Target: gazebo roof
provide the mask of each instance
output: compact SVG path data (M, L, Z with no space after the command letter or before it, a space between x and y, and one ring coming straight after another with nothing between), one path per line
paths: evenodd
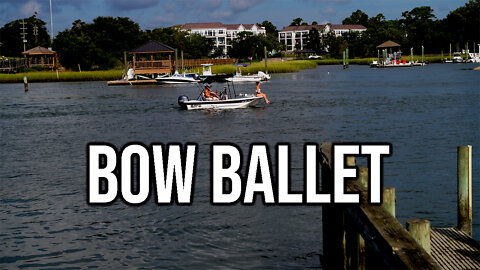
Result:
M175 51L176 50L166 45L162 44L157 41L153 40L150 41L138 47L131 51L129 52L134 53L157 53L168 52L170 53Z
M401 45L390 40L388 41L387 41L377 46L376 48L385 48L400 47Z
M22 52L22 54L27 55L33 55L48 54L52 54L52 55L56 54L56 52L46 48L39 46L36 47L31 49L24 52Z

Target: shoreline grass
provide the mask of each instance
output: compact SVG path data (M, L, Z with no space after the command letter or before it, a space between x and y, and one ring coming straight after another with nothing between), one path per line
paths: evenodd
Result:
M29 83L32 82L61 82L84 81L102 81L115 80L121 78L122 70L109 70L105 71L85 71L81 72L67 71L58 73L58 80L57 77L57 73L54 71L29 72L25 73L7 74L0 74L0 83L19 83L23 82L23 76L26 75Z
M32 72L12 74L4 74L0 73L0 83L22 83L24 74L26 74L29 82L62 82L85 81L102 81L117 80L121 78L122 70L108 70L106 71L86 71L80 72L72 71L58 72L58 80L56 71L50 71ZM317 59L313 60L297 60L271 61L267 63L268 71L269 74L278 73L297 72L303 69L309 69L317 67L319 65L342 65L342 59ZM254 74L260 71L265 71L265 66L264 62L255 62L248 66L241 68L243 74ZM217 73L234 74L237 68L232 65L217 65L212 67L212 72ZM368 65L377 58L357 58L353 59L349 59L349 64L364 65ZM442 57L437 55L425 56L424 60L433 63L442 63ZM421 62L421 56L414 54L413 60ZM401 60L410 61L410 55L404 55ZM202 69L194 68L189 72L198 72Z

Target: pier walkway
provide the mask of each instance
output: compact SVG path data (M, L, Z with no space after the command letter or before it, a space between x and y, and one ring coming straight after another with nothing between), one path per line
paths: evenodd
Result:
M480 248L479 244L465 233L456 228L432 228L431 233L431 255L440 266L444 269L480 269Z
M430 221L422 219L412 219L407 221L406 228L399 223L395 216L395 188L383 187L383 199L381 205L368 204L368 185L369 173L367 167L358 167L357 180L344 182L347 193L356 193L360 195L360 204L351 204L339 205L329 204L322 207L324 258L321 265L326 269L480 269L480 244L471 238L472 230L471 154L472 150L471 146L460 146L458 150L458 228L430 228ZM320 150L322 158L322 192L333 192L332 143L322 143ZM347 157L345 162L348 167L355 166L355 157Z

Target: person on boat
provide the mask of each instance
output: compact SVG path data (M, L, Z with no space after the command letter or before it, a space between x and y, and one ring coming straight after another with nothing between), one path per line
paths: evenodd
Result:
M211 90L211 86L207 84L205 86L204 93L205 99L215 100L219 100L218 95L220 93L212 91Z
M262 96L260 97L263 97L266 103L269 104L269 100L268 100L266 95L263 93L262 93L260 88L261 82L259 82L261 81L257 82L256 91L256 96L258 97Z

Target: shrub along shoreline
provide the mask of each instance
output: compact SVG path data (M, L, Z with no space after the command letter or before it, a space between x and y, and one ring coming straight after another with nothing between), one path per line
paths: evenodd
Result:
M24 74L26 74L29 82L62 82L85 81L102 81L117 80L121 78L122 70L109 70L105 71L86 71L80 72L72 71L58 72L58 79L56 71L48 71L32 72L12 74L0 74L0 83L22 83ZM318 59L314 60L295 60L268 62L267 66L269 74L278 73L297 72L303 69L309 69L317 67L319 65L338 65L342 64L342 59ZM250 65L241 68L243 74L252 74L261 71L265 71L265 66L264 62L255 62ZM231 74L235 73L236 67L232 65L219 65L212 67L212 73L222 73ZM349 59L349 64L367 65L377 58L362 58L360 59ZM441 56L428 56L423 59L432 63L440 63L442 60ZM414 61L421 61L421 56L414 56ZM190 72L201 72L201 69L190 69ZM411 56L406 56L401 59L409 61Z

